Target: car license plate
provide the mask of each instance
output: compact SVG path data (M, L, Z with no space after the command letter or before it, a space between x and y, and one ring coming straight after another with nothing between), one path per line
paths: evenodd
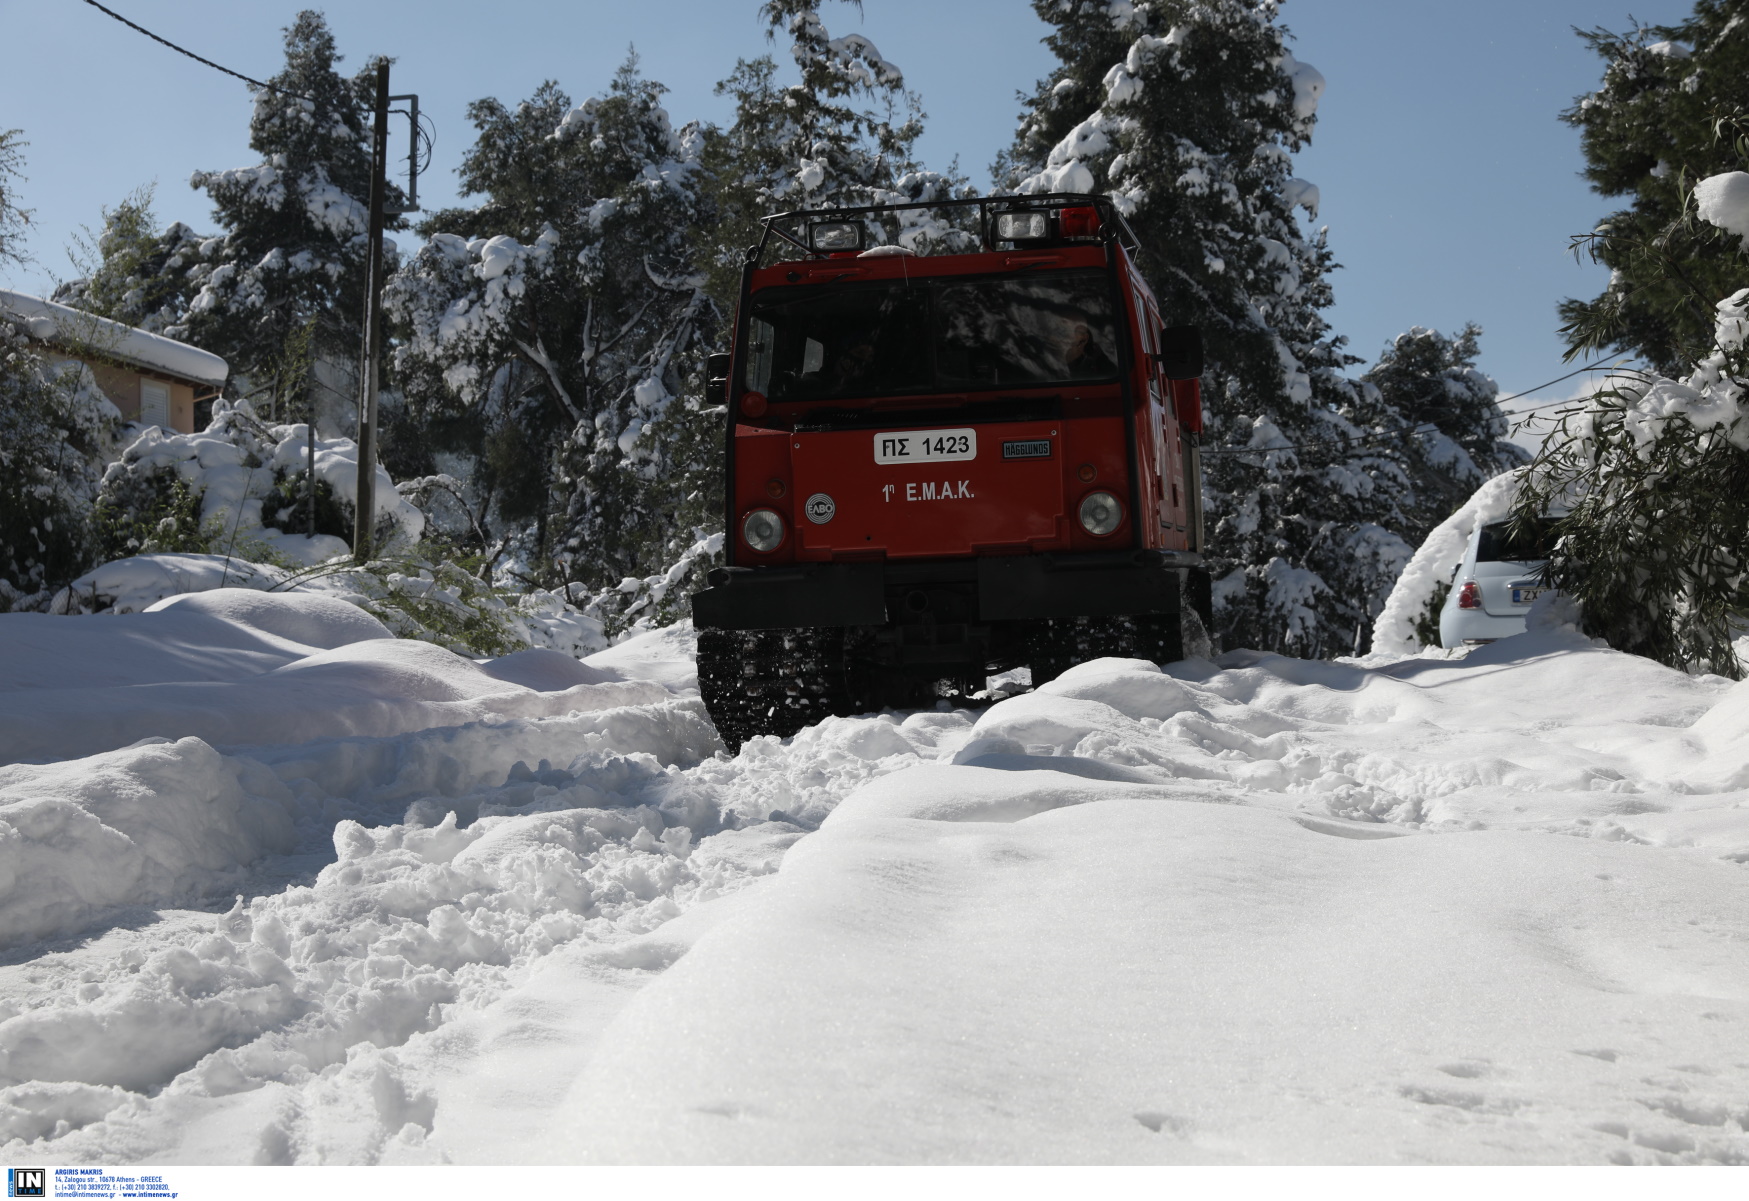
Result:
M969 428L956 429L883 432L874 435L874 457L877 464L927 463L972 460L977 456L976 430Z
M1512 588L1512 604L1529 604L1536 600L1545 589L1538 587L1519 588L1519 587Z

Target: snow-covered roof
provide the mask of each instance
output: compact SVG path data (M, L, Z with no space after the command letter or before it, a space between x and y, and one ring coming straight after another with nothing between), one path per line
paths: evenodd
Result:
M219 387L225 383L230 369L223 358L184 343L34 296L0 289L0 309L16 317L32 337L186 380Z

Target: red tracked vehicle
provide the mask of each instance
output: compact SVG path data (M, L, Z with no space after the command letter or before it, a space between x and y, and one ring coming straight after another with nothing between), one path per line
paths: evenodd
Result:
M1028 664L1036 685L1083 660L1114 654L1167 662L1208 650L1210 579L1201 565L1201 340L1193 326L1164 326L1152 293L1134 266L1135 236L1105 198L1056 194L778 214L768 218L744 269L731 353L710 356L710 397L726 407L726 563L693 600L701 694L730 748L759 733L790 734L826 715L922 705L984 689L986 674ZM921 216L958 231L934 241L970 252L914 254L892 243Z

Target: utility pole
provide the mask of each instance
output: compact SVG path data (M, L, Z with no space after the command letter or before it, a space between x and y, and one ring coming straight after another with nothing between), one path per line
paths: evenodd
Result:
M389 62L380 59L377 68L369 210L369 235L367 289L359 410L357 499L353 548L355 562L362 565L370 559L375 521L374 489L376 462L377 407L381 343L381 304L389 111Z

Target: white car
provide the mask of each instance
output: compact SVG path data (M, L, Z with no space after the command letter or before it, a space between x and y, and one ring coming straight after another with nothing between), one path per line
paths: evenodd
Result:
M1505 520L1477 526L1468 543L1463 561L1455 568L1451 588L1440 614L1440 643L1447 649L1484 644L1525 632L1525 616L1534 600L1548 588L1540 579L1547 558L1547 520L1529 538L1509 539Z

